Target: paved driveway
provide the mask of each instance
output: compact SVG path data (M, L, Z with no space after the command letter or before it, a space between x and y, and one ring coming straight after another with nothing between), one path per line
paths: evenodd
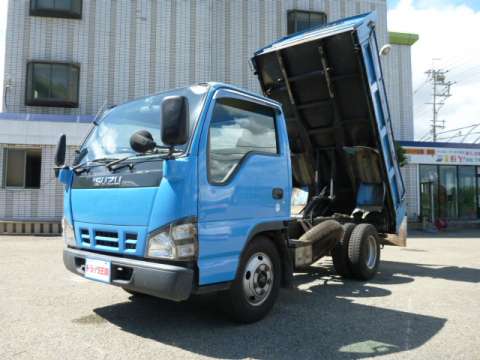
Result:
M411 236L408 248L385 247L380 273L372 282L343 281L334 274L329 260L323 261L309 272L295 275L296 289L282 291L279 301L270 315L260 323L244 326L230 324L219 311L214 297L202 297L178 304L150 298L134 299L120 289L88 281L69 273L63 268L61 253L63 244L61 238L19 237L0 237L0 355L0 359L175 359L205 358L314 359L343 359L372 357L426 359L480 359L480 232L436 237Z

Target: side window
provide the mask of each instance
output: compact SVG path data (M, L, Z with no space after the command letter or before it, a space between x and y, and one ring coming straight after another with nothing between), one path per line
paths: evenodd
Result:
M242 160L248 153L277 154L278 150L275 122L275 110L268 107L234 99L221 99L216 102L209 131L208 174L210 182L220 184L228 181Z

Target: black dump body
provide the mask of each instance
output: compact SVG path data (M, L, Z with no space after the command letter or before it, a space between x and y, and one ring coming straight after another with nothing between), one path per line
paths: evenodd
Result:
M374 112L367 71L359 39L359 29L354 28L344 31L332 31L332 35L317 37L299 36L290 40L283 39L271 46L257 52L252 60L264 94L282 104L286 119L292 156L293 178L294 187L309 187L310 198L317 196L323 197L326 201L314 211L314 216L328 216L334 213L351 214L358 205L357 195L361 183L378 184L378 192L388 192L387 171L383 160L382 147L377 126L377 119ZM380 209L383 225L394 232L395 226L393 204L390 196L377 194L382 197L380 207L386 205L391 211Z

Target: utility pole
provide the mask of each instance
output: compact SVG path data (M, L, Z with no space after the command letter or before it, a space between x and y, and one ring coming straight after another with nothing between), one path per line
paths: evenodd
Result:
M444 104L447 98L451 96L450 89L454 82L450 81L446 81L446 75L448 72L448 70L438 69L433 66L426 73L428 77L428 81L432 84L433 93L432 91L432 102L426 104L432 105L433 109L432 110L431 130L432 136L434 143L437 139L437 129L445 129L445 120L439 120L438 115L440 110Z

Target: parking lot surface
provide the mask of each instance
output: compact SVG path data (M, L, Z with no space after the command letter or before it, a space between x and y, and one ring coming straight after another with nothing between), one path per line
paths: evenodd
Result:
M391 359L480 359L480 233L464 232L445 235L415 235L410 237L408 248L387 247L383 250L380 274L370 282L343 281L335 275L329 259L322 260L312 271L295 275L295 288L283 290L273 312L263 321L245 326L231 324L218 309L215 296L194 298L186 303L174 303L152 298L132 298L122 289L85 280L64 270L62 259L63 244L61 238L21 237L0 237L0 270L0 359L191 359L195 358L322 359L341 359L377 357Z

